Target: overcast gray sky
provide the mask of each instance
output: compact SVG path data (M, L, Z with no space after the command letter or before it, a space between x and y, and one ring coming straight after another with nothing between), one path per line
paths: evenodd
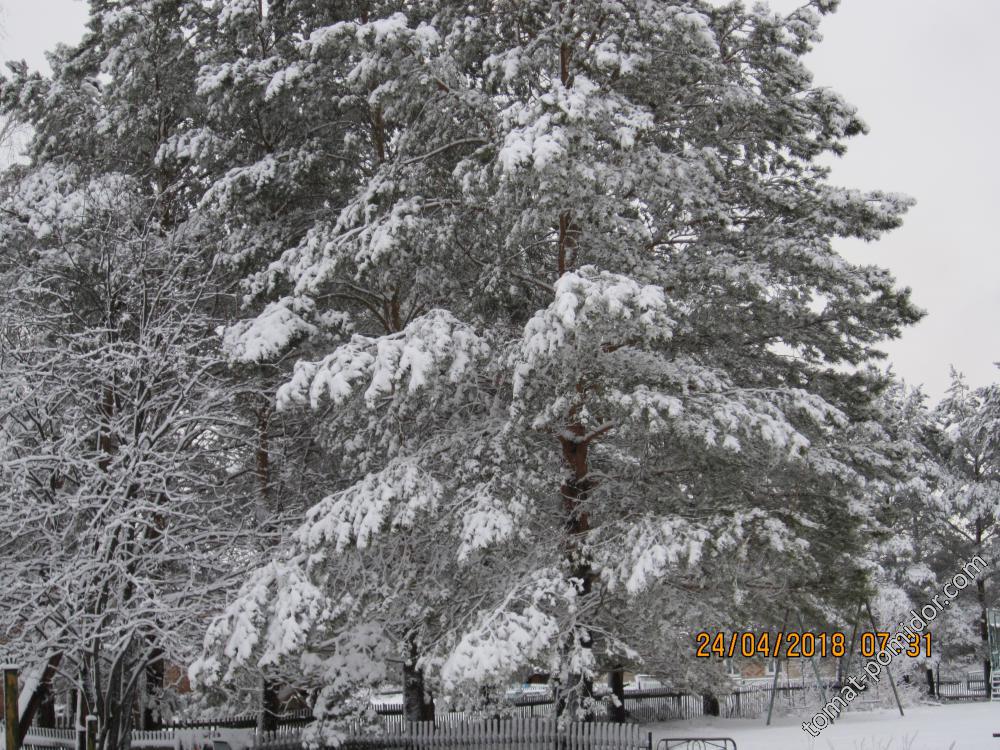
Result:
M870 135L853 141L847 155L834 163L834 182L851 187L884 189L907 193L919 200L903 227L876 244L844 242L838 248L851 260L889 266L902 284L912 287L917 304L929 311L926 319L887 347L896 371L912 384L922 384L935 401L947 386L949 364L954 364L974 386L1000 380L994 361L1000 360L1000 245L995 228L1000 210L1000 152L994 144L1000 107L996 78L1000 70L1000 46L995 44L995 31L1000 25L999 0L843 0L839 11L824 22L824 41L809 58L818 84L831 86L856 105L871 129ZM45 69L44 51L59 42L78 41L87 15L82 0L3 0L0 58L26 59L32 66ZM771 7L785 12L801 4L801 0L772 0Z

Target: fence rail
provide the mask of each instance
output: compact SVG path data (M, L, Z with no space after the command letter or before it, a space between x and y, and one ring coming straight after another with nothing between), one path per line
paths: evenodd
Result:
M186 729L203 728L207 729L220 728L256 728L258 723L258 713L246 713L232 716L212 718L172 721L164 724L164 729ZM307 724L313 720L312 712L308 709L275 715L274 720L280 725L296 725Z
M476 722L407 722L397 731L390 730L379 736L353 737L341 746L341 750L421 750L433 748L452 748L456 750L651 750L651 735L633 724L616 724L600 722L573 723L561 729L555 720L536 717L517 718ZM301 750L302 745L285 735L267 735L255 746L255 750Z
M177 750L179 746L177 734L176 730L165 729L163 730L134 730L131 732L130 743L131 748L151 748L155 750L163 749L166 750Z
M25 735L25 739L22 748L29 750L60 750L75 749L77 745L77 731L72 728L62 728L40 727L31 725ZM160 750L176 750L179 746L176 734L173 730L163 730L151 731L133 730L130 737L130 746L135 749ZM0 721L0 733L5 726Z
M657 743L656 750L737 750L737 746L734 740L730 738L663 738Z
M624 707L629 722L649 723L697 718L705 715L709 697L660 688L626 692ZM438 711L434 721L441 723L480 721L496 717L509 718L551 717L555 701L549 697L534 697L529 700L520 700L483 710L463 711ZM756 719L766 714L773 690L771 686L754 685L738 688L731 692L714 696L718 700L720 717ZM814 686L786 685L778 686L774 704L779 710L799 708L817 703L818 692ZM402 707L398 704L378 704L373 707L386 728L397 728L405 723ZM612 697L606 696L598 699L595 708L595 721L609 721L611 717Z
M953 700L957 701L974 700L987 700L989 695L984 678L962 678L960 679L936 679L936 688L937 696L942 700Z
M28 731L21 750L68 750L76 747L76 733L73 729L63 728L45 728L31 726Z

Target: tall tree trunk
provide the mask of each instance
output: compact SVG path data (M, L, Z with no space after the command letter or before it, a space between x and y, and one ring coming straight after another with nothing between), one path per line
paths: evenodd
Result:
M257 422L257 445L255 451L255 468L258 484L259 499L257 505L257 524L261 527L268 526L274 519L275 515L281 513L280 502L276 507L272 503L272 473L269 438L271 411L270 397L264 396L264 402L256 412Z
M584 507L590 485L588 477L589 469L588 463L589 443L583 425L575 422L560 438L564 459L571 474L561 487L561 502L565 520L566 552L569 574L582 598L592 593L594 573L586 554L580 547L580 543L590 530L589 515ZM593 685L589 675L570 675L569 684L563 687L566 697L565 702L560 702L573 718L591 721L595 718L592 708L586 705L593 697ZM593 647L591 633L584 631L572 636L576 643L567 643L567 649L578 645L586 650Z
M976 579L977 597L980 609L980 634L985 655L983 662L984 685L988 695L990 691L991 673L991 659L989 645L989 637L985 581L982 576ZM985 519L979 517L976 521L976 553L982 555L982 547L985 524Z
M78 709L78 698L79 694L77 688L70 688L66 694L66 715L69 727L76 727L80 722L77 711Z
M935 682L933 669L928 667L925 671L926 671L926 677L928 685L928 695L932 697L936 696Z
M145 695L143 701L143 709L141 719L141 727L145 730L159 730L162 726L162 717L159 709L159 705L165 676L165 656L162 649L158 647L153 649L149 662L145 665Z
M609 721L617 723L622 723L626 721L628 717L628 712L625 707L624 678L624 672L623 668L619 666L611 670L608 675L608 686L610 690L612 698L609 709Z
M977 589L977 596L980 607L980 631L981 639L986 655L983 660L983 669L986 691L990 691L991 669L991 660L989 646L989 637L985 587L985 583L981 578L976 581Z
M55 700L51 690L47 688L42 688L43 694L35 718L35 725L39 727L48 728L54 728L56 725Z
M435 711L433 699L427 695L423 672L415 665L416 649L411 650L411 658L405 661L403 665L403 693L404 717L406 721L428 721L433 722L435 718Z
M712 693L703 694L703 714L706 716L720 716L720 703L718 698Z
M260 709L258 720L258 732L274 732L278 727L277 718L280 708L278 695L279 685L276 681L265 677L262 681L262 689Z
M586 597L592 591L595 574L585 551L581 550L581 542L590 530L589 516L585 508L590 482L589 477L589 445L594 436L586 437L585 425L574 421L559 438L569 475L562 485L560 493L566 533L566 557L570 576L573 580L581 597ZM568 710L572 719L594 721L592 679L586 674L569 675L568 685L559 685L563 697L557 696L556 708L558 716ZM573 218L572 210L563 210L558 217L557 275L561 276L575 267L580 233L580 228ZM574 77L572 72L573 42L565 39L559 45L559 75L561 84L567 89L573 87ZM589 631L578 631L566 648L593 649L592 635ZM579 383L576 390L582 399L585 390Z
M257 506L257 526L265 526L271 522L270 514L275 510L271 508L271 469L269 440L270 418L270 399L265 397L264 402L256 412L258 440L255 452L255 464L259 495ZM278 697L278 685L274 680L263 677L260 710L258 718L258 732L270 732L277 730L277 715L280 709Z

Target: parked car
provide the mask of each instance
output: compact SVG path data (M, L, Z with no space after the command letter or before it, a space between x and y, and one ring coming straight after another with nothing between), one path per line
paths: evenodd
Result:
M548 684L523 683L523 684L511 686L505 693L505 697L509 700L513 700L539 698L552 698L552 692Z
M626 691L637 691L666 688L666 686L662 681L650 675L638 674L633 680L625 683L624 687Z
M402 709L404 704L403 697L402 688L394 685L387 685L382 688L371 696L369 702L372 707L395 708Z

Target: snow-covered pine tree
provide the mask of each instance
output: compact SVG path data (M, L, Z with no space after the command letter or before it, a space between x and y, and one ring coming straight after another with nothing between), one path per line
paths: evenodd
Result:
M865 600L870 604L881 627L889 629L907 618L911 608L920 608L938 593L960 563L949 557L943 559L937 517L930 498L941 480L942 469L927 445L931 419L923 392L893 377L876 403L878 431L884 436L878 450L884 461L885 477L879 484L879 495L873 508L879 526L872 540L873 566L868 577L868 585L859 591L849 623L865 615L859 608ZM920 665L925 677L930 674L929 690L933 690L933 668L939 661L944 644L955 647L954 634L964 626L956 620L954 610L950 609L930 624L934 645L930 656L922 653L917 657L902 656L893 667L894 675Z
M964 563L977 554L989 562L996 559L1000 537L1000 518L997 513L1000 502L1000 386L995 384L973 389L965 381L964 376L952 369L950 388L932 414L934 429L928 441L940 464L942 475L936 492L928 498L928 505L935 518L941 546L949 554L947 559ZM997 597L988 588L989 579L997 574L990 568L976 579L976 630L980 639L980 652L986 685L990 683L991 664L988 650L987 610ZM953 564L945 576L949 579L957 573Z
M355 318L356 334L322 358L301 361L277 398L282 409L301 404L325 413L325 446L340 459L341 471L282 553L256 576L208 633L205 656L192 671L209 681L243 664L293 657L327 678L328 698L383 673L371 660L388 651L407 659L447 696L502 682L528 666L551 672L571 713L587 713L590 683L599 668L643 656L632 649L633 613L651 593L681 592L701 607L665 609L664 630L680 635L693 625L684 612L731 618L740 602L717 585L717 572L735 564L760 580L752 592L757 611L836 592L844 569L864 576L868 517L874 497L865 484L880 463L874 440L860 441L881 381L858 366L881 357L877 346L920 316L884 269L850 264L830 247L836 237L874 238L897 225L909 201L894 194L836 189L817 160L865 129L853 108L828 89L814 87L800 59L818 38L818 22L837 3L817 0L786 16L734 3L719 8L705 2L449 2L359 4L352 18L312 32L299 47L314 64L277 71L273 79L319 99L343 86L367 113L373 158L360 167L352 197L317 215L304 240L260 272L266 284L287 284L296 305L333 312L368 310Z
M309 469L311 435L301 420L274 413L274 391L289 375L293 358L309 351L298 346L327 346L340 339L351 324L348 315L320 310L309 300L288 296L286 283L265 284L259 273L289 248L300 243L317 215L327 212L359 160L346 153L341 140L350 120L328 86L326 97L305 96L296 89L294 72L307 63L295 42L338 18L334 6L309 2L263 3L220 3L192 15L197 21L199 116L186 120L161 148L158 160L172 164L199 184L198 209L203 224L211 233L217 260L240 282L231 316L237 319L220 331L222 350L242 391L250 420L256 424L255 466L261 500L260 520L279 532L285 515L300 516L310 483L316 482Z
M281 375L280 361L337 343L355 326L390 333L402 325L393 292L349 283L326 286L323 303L295 293L289 278L271 268L287 248L307 245L316 224L329 218L331 208L349 201L360 180L374 174L385 159L386 124L379 104L369 101L369 81L352 81L351 70L360 56L341 45L290 44L296 39L312 40L315 32L326 32L335 21L365 15L365 4L321 9L310 3L289 3L267 7L235 3L226 6L219 17L215 40L204 49L199 91L209 103L210 120L194 137L178 137L180 156L214 177L203 201L204 211L225 227L221 256L237 268L257 270L244 284L246 308L257 317L231 326L225 333L224 348L242 368L259 362ZM209 148L185 154L183 145L187 140L210 144ZM418 698L413 711L426 717L431 708ZM420 673L407 668L407 682L419 685ZM391 66L394 50L381 57L382 65ZM336 465L325 484L336 483ZM397 601L411 607L402 594ZM331 451L335 463L340 452ZM347 63L337 57L343 51Z
M998 422L990 416L993 387L971 390L957 373L945 398L931 411L922 392L894 378L875 404L878 411L876 433L882 436L878 452L884 459L884 478L869 487L877 490L877 501L873 508L878 523L872 541L873 565L863 594L869 598L882 624L899 622L909 610L932 600L977 553L989 560L995 548L995 529L991 521L995 480L990 481L991 441L995 442ZM923 654L915 661L922 663L931 693L934 689L934 669L939 663L965 660L973 651L983 656L983 602L990 603L995 599L988 586L990 572L986 570L981 587L970 587L929 625L934 644L930 658ZM911 661L907 657L899 666L904 670Z
M309 228L334 205L342 205L357 182L357 171L374 158L373 152L350 146L351 134L368 128L366 115L338 81L344 68L312 59L298 42L344 17L344 4L231 2L217 4L197 14L198 61L197 94L204 104L199 117L187 121L161 150L160 157L196 178L203 189L197 205L204 225L211 228L216 257L240 282L235 320L220 331L222 349L241 395L240 408L257 427L252 452L259 502L257 520L272 534L259 549L245 551L264 565L272 551L268 547L297 524L305 508L314 503L315 486L333 481L338 472L336 453L316 449L313 414L275 410L275 390L289 378L294 360L321 354L343 339L353 321L352 291L339 298L340 310L289 293L289 282L267 271L286 250L306 241ZM264 670L270 685L301 681L301 670L270 665ZM274 691L264 688L265 705Z

